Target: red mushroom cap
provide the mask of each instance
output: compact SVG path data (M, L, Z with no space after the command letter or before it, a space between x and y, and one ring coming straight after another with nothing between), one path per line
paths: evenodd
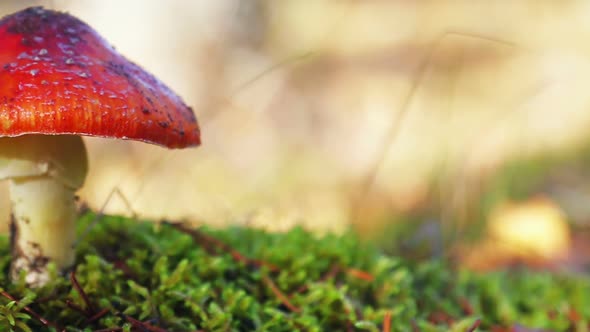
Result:
M69 14L33 7L0 19L0 136L18 136L26 134L72 134L137 140L173 148L180 148L200 145L200 130L193 111L181 99L159 80L122 56L88 25Z

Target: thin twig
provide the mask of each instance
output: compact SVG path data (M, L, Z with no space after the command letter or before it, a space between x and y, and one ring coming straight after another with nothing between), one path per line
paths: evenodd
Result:
M321 282L327 281L329 279L337 277L339 273L343 272L341 268L338 264L334 264L328 271L328 272L321 277L318 281ZM297 290L288 297L292 297L291 298L297 294L303 293L307 291L309 288L309 284L305 284L301 286L300 286Z
M88 314L87 310L76 304L70 299L67 299L65 302L66 306L67 306L71 309L80 313L86 316L88 316L89 312Z
M89 318L87 319L87 323L91 323L103 317L111 311L107 308L104 308Z
M294 56L284 59L274 64L262 71L258 74L242 83L229 95L230 99L237 94L242 91L246 87L254 83L259 80L266 75L289 64L293 64L302 61L304 61L311 57L315 55L314 52L308 52L306 53L298 54Z
M123 328L119 327L114 327L116 328L110 328L95 330L92 332L119 332L123 331Z
M105 201L96 214L93 219L84 229L76 241L74 245L75 246L85 241L90 232L98 223L104 216L104 212L108 205L116 194L123 202L125 206L132 214L132 219L137 219L137 213L134 211L131 203L124 194L119 188L120 187L115 187L107 196ZM86 203L82 203L80 208L81 212L85 212L87 207Z
M182 232L192 236L195 242L203 246L207 252L214 255L213 249L219 249L224 252L229 254L235 261L243 263L249 266L253 266L259 268L264 267L268 268L271 272L275 272L279 271L279 267L273 264L261 260L251 259L246 257L229 245L196 229L191 228L186 226L181 223L175 223L164 221L163 223L171 226Z
M75 271L72 271L70 275L70 279L75 290L78 292L86 306L85 309L81 307L76 304L70 299L66 300L66 305L70 308L77 311L86 316L86 324L89 324L103 317L111 311L107 308L102 309L98 311L88 297L87 293L83 289L76 278Z
M356 203L351 205L351 218L353 223L359 222L361 208L372 188L378 172L382 167L386 160L388 152L395 142L401 131L401 127L409 112L409 106L415 95L418 90L418 87L425 77L428 67L432 61L432 59L442 42L450 36L461 36L467 38L475 38L490 41L512 47L516 46L513 43L495 38L491 37L453 31L446 31L439 35L434 41L418 63L416 71L416 77L412 85L402 100L399 110L390 122L390 126L386 132L386 136L377 150L378 151L367 172L359 188L359 195L356 199Z
M89 299L86 293L82 288L76 278L75 274L75 270L70 273L70 279L74 288L79 294L84 302L86 306L86 310L85 310L88 316L94 315L96 312L96 310L93 304Z
M263 281L281 302L283 304L287 307L290 311L298 313L301 312L301 309L292 304L289 299L278 287L271 279L265 276L263 276Z
M61 331L65 331L65 329L61 328L58 324L51 322L48 320L44 318L29 307L24 305L23 310L25 311L35 318L36 319L43 325L47 327L54 327L56 330ZM0 290L0 294L5 297L17 303L20 302L17 300L11 295L5 291L4 290Z
M126 315L123 315L124 318L135 327L138 328L142 329L143 331L156 332L168 332L168 331L162 328L154 326L145 322L138 320Z

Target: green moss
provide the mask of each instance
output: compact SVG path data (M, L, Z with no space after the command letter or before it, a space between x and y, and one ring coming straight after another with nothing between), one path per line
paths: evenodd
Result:
M28 291L22 283L10 284L5 276L10 260L7 238L0 238L0 281L5 291L19 302L0 296L0 331L34 331L53 330L25 309L31 309L48 321L70 331L242 331L382 331L385 317L390 314L391 331L467 331L481 318L480 330L489 330L495 326L512 326L516 324L559 331L586 326L590 315L590 280L586 277L527 272L503 272L481 275L456 270L439 261L411 262L381 254L379 250L357 240L353 235L316 237L298 228L284 234L270 234L246 228L219 230L202 229L198 234L188 234L170 225L155 225L114 217L104 217L79 246L75 279L84 291L77 290L71 278L61 278L41 289ZM80 219L80 229L85 228L95 217L89 214ZM256 261L244 259L228 253L230 249ZM217 241L227 244L232 248L224 248Z

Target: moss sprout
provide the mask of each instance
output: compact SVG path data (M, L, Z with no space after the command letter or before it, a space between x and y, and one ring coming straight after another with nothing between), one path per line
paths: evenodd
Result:
M446 262L430 260L417 263L381 253L379 249L358 240L353 234L316 236L298 228L286 233L271 234L258 230L236 227L222 230L192 229L180 224L139 222L119 217L106 216L79 245L76 269L68 277L58 278L42 288L29 291L23 279L13 284L7 277L10 261L8 238L0 238L0 266L4 272L0 277L3 289L0 299L0 330L9 331L291 331L507 331L516 326L564 331L586 331L590 317L590 280L587 276L563 275L526 271L498 272L484 275L458 270ZM96 216L88 213L79 220L80 230L84 229Z

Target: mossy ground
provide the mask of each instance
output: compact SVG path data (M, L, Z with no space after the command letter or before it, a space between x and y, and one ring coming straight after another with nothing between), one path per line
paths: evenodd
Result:
M317 237L298 228L284 234L270 234L248 228L231 228L223 230L202 229L197 233L171 225L144 223L117 217L103 217L80 244L74 278L60 278L40 290L29 290L21 283L11 284L6 277L10 259L7 237L0 240L0 281L5 291L0 299L0 331L34 331L55 330L78 331L402 331L472 331L481 319L478 330L509 331L514 325L562 331L587 331L590 314L590 281L589 277L529 272L500 272L482 275L458 270L441 261L408 262L401 258L384 255L380 250L360 241L353 235ZM80 229L84 229L96 216L89 214L80 219ZM18 302L10 301L7 296L13 296Z

